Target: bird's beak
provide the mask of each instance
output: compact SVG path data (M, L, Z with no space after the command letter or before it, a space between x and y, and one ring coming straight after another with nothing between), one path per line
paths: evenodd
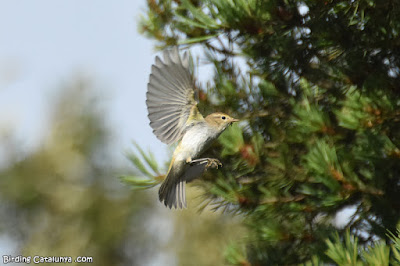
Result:
M229 125L232 126L234 122L238 122L239 120L240 119L231 118Z

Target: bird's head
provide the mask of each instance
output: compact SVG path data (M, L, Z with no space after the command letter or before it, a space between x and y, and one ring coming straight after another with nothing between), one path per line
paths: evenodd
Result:
M235 122L237 122L240 120L230 117L229 115L219 112L215 112L217 113L213 113L207 116L205 119L208 125L217 129L222 132L223 131L230 125Z

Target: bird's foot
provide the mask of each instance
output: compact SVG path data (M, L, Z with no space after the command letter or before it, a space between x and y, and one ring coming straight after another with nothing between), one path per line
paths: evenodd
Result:
M217 168L222 167L222 163L217 159L213 158L209 158L207 161L206 168L207 169L211 167L212 168L214 168L219 169Z
M211 167L212 168L217 168L222 167L222 163L217 159L213 158L199 158L201 159L191 160L190 163L191 165L198 164L206 164L205 167L206 170Z

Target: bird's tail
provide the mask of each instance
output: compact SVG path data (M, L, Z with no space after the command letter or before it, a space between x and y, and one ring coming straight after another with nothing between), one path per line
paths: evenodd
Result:
M161 186L159 190L159 200L164 203L164 205L170 208L174 207L178 209L186 208L187 206L186 202L185 187L186 181L181 178L177 179L173 177L172 171L170 171Z

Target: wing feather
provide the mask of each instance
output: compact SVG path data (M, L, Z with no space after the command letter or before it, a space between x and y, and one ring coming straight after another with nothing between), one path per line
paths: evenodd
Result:
M161 102L165 102L165 104L186 104L186 102L180 99L173 99L172 96L165 95L161 93L158 94L160 95L154 95L154 92L148 94L148 98L150 102L156 102L160 103Z
M151 82L149 85L151 88L152 86L151 91L159 91L167 95L172 96L177 96L173 94L174 88L173 86L168 86L165 82L163 83L158 80L155 78L151 78Z
M151 88L151 91L159 91L163 92L163 93L168 95L176 97L174 96L177 96L173 94L174 88L172 87L168 87L164 82L164 84L159 81L155 78L151 78L151 83L148 85L154 88Z
M155 63L152 67L148 87L146 103L151 126L155 135L163 142L169 144L173 143L181 139L185 129L188 124L188 120L192 114L199 115L200 119L204 118L198 114L197 103L194 99L194 84L189 69L189 59L187 53L180 57L178 49L176 48L172 50L164 51L162 60L156 56ZM178 196L183 197L178 192Z
M166 110L165 112L158 111L154 111L150 116L149 114L150 119L154 120L158 120L163 118L161 117L172 118L177 115L179 115L179 113L173 110L169 111L170 110Z

